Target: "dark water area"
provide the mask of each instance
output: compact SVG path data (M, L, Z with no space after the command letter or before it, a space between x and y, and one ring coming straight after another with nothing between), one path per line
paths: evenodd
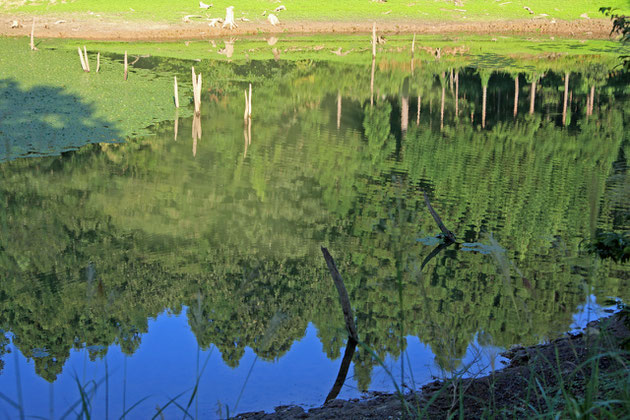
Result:
M93 418L118 417L133 406L126 418L146 418L166 406L167 419L184 413L209 418L289 404L321 405L334 382L347 339L339 300L319 247L326 246L332 253L348 290L360 338L371 352L359 346L340 398L358 397L364 391L394 391L395 384L420 385L437 377L484 372L501 366L498 352L515 344L529 345L554 338L597 315L601 304L610 297L628 300L629 266L600 260L584 252L584 245L597 231L628 230L630 208L628 74L595 62L577 60L573 67L543 71L465 66L450 69L419 62L413 70L396 62L379 61L376 66L306 61L291 62L215 63L205 70L201 117L178 118L151 127L154 135L130 139L125 144L91 144L59 156L27 158L5 151L0 168L0 412L8 416L76 417L87 399ZM457 235L457 243L428 258L439 244L438 230L421 193L425 191L447 227ZM189 65L172 59L151 64L184 74ZM253 79L252 120L244 118L244 93Z

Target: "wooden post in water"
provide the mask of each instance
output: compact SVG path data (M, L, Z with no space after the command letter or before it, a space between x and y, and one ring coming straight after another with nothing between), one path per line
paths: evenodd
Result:
M252 123L251 114L251 104L252 86L250 82L249 87L249 95L247 88L244 92L245 105L244 110L244 130L243 130L245 142L245 148L243 157L246 158L248 147L251 143L251 127Z
M197 95L196 93L197 100L196 113L200 115L201 98L202 80L202 76L200 72L197 77L197 85L196 83L197 91Z
M179 104L178 89L178 85L176 76L174 76L174 97L175 107L178 108L179 108Z
M98 73L100 69L100 52L98 52L97 55L97 62L96 73Z
M371 39L372 47L372 64L370 84L371 97L370 98L370 105L373 106L374 102L374 82L375 70L376 48L376 25L374 21L372 32L372 41Z
M244 121L247 121L248 117L248 93L246 89L244 92L245 107L244 108Z
M128 78L128 56L127 51L125 51L124 56L124 80L126 81Z
M33 18L32 25L31 33L30 38L30 48L32 51L36 51L38 49L35 47L34 40L34 34L35 18Z
M376 56L376 45L377 41L376 34L376 25L374 21L373 25L372 34L372 57L375 58Z
M414 68L415 50L415 46L416 34L414 33L412 41L411 52L411 74L414 75Z
M85 45L84 46L84 55L86 67L86 71L89 72L90 72L90 69L88 56L87 51Z
M244 92L245 105L244 112L244 118L245 120L250 119L252 114L251 105L252 86L250 82L249 87L249 95L247 88Z
M569 80L570 74L569 72L565 72L564 83L564 93L563 104L562 123L564 127L566 125L567 107L568 102Z
M83 72L87 72L87 68L85 60L83 54L83 52L79 46L78 48L78 52L80 59L81 64Z
M415 46L416 34L414 33L412 41L412 58L414 58L415 52Z
M251 142L251 136L252 114L252 107L251 103L252 89L252 85L250 82L249 87L249 94L247 88L244 92L245 105L244 112L244 129L245 145L244 158L246 157L247 151L247 147Z
M417 126L419 125L420 121L421 106L422 96L420 93L418 96L417 113L417 117L416 122Z

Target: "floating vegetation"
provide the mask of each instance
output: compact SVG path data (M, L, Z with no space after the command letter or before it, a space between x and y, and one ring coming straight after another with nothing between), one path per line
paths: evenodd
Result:
M172 75L147 69L140 66L130 66L131 77L125 84L120 76L123 66L119 56L112 54L99 58L101 68L98 73L88 73L76 65L76 50L40 48L35 55L23 47L21 39L0 39L0 48L7 59L0 60L0 132L0 161L24 157L56 155L65 151L74 150L88 143L119 142L133 136L152 134L148 126L172 118ZM180 110L180 116L192 115L192 110L185 107ZM82 55L86 71L90 66L84 61L88 59L85 48Z

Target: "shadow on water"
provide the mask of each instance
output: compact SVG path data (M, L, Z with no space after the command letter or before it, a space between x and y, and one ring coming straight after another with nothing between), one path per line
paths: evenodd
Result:
M26 157L32 157L56 155L66 151L75 150L88 143L107 142L119 142L122 134L113 128L113 124L94 116L94 107L77 96L64 92L63 88L47 86L36 86L29 90L23 90L17 82L11 79L0 79L0 149L0 162Z

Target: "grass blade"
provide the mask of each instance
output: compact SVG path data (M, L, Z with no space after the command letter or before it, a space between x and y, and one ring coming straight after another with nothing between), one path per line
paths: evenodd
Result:
M120 419L123 419L127 414L144 401L151 397L151 395L147 395L149 396L144 397L138 401L129 408L121 415Z
M90 420L91 416L90 415L90 403L88 398L83 387L80 382L76 374L75 374L74 378L80 393L81 406L82 410L79 416L82 417L83 414L87 419L88 420Z
M0 393L0 399L2 399L18 410L22 409L21 408L20 405L5 395L1 392Z
M170 399L164 406L160 408L156 414L152 417L152 420L155 420L170 404L175 402L176 398L177 399L187 392L189 391L187 389L176 396Z

